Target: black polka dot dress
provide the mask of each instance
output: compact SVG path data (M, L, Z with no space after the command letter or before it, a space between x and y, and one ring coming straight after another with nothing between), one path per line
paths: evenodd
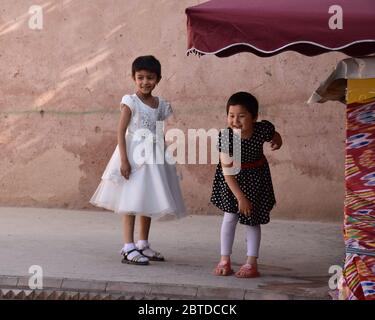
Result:
M261 167L242 169L235 177L241 189L253 205L252 214L248 217L238 213L238 205L237 200L225 181L220 161L217 166L212 189L211 202L217 207L223 211L235 214L239 214L239 223L253 226L261 224L267 224L270 220L270 212L276 203L274 193L269 166L267 160ZM230 129L226 130L220 132L218 140L218 150L233 156L233 146L236 142L241 144L241 163L247 163L259 160L264 156L263 151L263 144L272 140L275 132L275 128L273 124L268 121L264 121L254 123L254 128L253 135L247 139L242 139Z

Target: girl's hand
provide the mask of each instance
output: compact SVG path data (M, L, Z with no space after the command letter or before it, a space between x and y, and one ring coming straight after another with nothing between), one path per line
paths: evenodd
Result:
M239 198L238 201L239 212L247 217L248 217L251 215L252 209L252 203L244 196L243 196Z
M130 175L131 169L130 163L127 161L122 161L121 164L120 171L123 177L127 180L128 180Z
M279 133L277 132L275 132L275 133L271 141L270 140L271 148L272 151L280 149L282 145L282 139Z

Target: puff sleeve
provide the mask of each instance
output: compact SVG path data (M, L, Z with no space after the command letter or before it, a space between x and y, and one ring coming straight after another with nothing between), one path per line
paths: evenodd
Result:
M124 104L128 106L130 109L133 115L134 115L135 109L136 111L134 99L129 95L124 95L122 98L120 108L121 111L122 109Z

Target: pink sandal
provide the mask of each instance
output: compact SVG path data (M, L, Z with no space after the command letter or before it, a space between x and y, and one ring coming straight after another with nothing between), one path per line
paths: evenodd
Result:
M219 262L219 263L213 271L214 275L219 276L228 276L234 273L234 271L232 270L230 261L226 261L228 262Z
M257 269L258 268L250 264L244 264L244 265L240 267L240 268L235 274L236 277L241 278L255 278L260 276L260 274Z

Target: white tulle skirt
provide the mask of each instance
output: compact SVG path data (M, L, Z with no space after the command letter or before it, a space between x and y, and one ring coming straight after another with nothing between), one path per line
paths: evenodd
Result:
M127 150L128 156L132 169L128 181L121 175L120 170L121 163L120 156L119 147L117 146L102 176L102 180L89 202L93 205L107 209L119 214L127 214L148 216L154 218L160 218L166 216L172 216L178 218L185 216L186 212L180 188L178 175L174 164L169 164L166 160L164 163L156 162L156 155L161 153L164 160L165 158L163 151L154 143L148 144L153 148L152 161L146 161L146 163L140 164L130 155L134 155L135 148L140 147L140 143L127 139Z

